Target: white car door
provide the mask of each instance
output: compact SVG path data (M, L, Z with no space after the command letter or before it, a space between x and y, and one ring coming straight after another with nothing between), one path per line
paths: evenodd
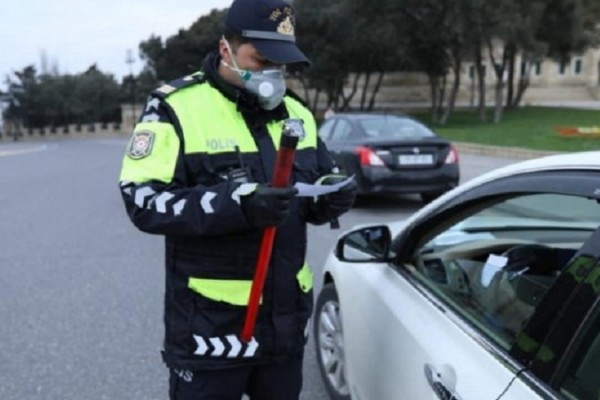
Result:
M497 399L515 376L516 370L508 367L508 363L501 354L493 352L483 339L479 342L466 332L467 327L446 311L444 305L426 296L391 267L382 264L369 266L350 264L342 266L347 270L338 283L346 353L346 372L353 400L385 400L454 398L465 400Z
M335 282L338 293L343 324L346 374L353 400L450 399L474 400L495 399L522 400L544 398L535 392L509 394L507 388L524 367L510 355L517 340L526 341L520 333L559 274L560 269L594 230L589 226L600 223L600 210L594 199L574 197L571 193L533 193L529 190L525 193L503 194L480 203L472 201L457 212L442 214L427 226L413 230L419 237L403 241L411 246L411 256L399 265L380 263L342 263L336 267ZM589 214L585 223L574 216L565 215L565 210L585 210ZM520 257L525 257L529 265L522 265ZM569 207L555 207L568 202ZM556 212L539 212L555 208Z

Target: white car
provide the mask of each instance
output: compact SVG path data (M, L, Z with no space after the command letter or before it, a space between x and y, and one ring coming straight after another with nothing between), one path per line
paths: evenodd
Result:
M519 163L483 175L460 186L423 208L406 221L358 228L344 234L325 264L313 324L318 362L331 399L375 400L403 400L455 399L459 400L600 399L600 160L600 151L553 156Z

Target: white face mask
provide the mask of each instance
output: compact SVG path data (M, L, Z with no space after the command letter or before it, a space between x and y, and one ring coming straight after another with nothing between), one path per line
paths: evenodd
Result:
M223 60L220 61L228 68L238 73L243 82L246 89L257 96L260 107L266 110L271 110L277 107L282 101L286 91L286 85L283 70L279 68L266 69L259 71L242 70L238 66L228 41L223 38L225 44L231 55L233 67Z

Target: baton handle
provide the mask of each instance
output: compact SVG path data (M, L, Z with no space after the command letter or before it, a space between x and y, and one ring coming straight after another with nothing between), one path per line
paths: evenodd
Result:
M241 334L241 340L247 343L251 340L253 335L261 296L263 291L265 281L267 274L272 253L273 245L276 233L276 226L264 228L260 249L258 256L245 319ZM277 187L287 187L289 183L294 161L295 151L299 137L282 135L280 146L277 156L272 182L272 186Z

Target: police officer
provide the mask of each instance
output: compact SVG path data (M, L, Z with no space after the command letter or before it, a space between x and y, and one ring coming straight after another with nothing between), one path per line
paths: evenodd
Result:
M165 336L163 358L170 371L170 398L179 400L240 399L245 392L254 400L298 399L302 384L302 362L307 323L312 311L312 272L306 263L307 223L322 224L332 221L352 207L357 186L351 181L336 192L316 198L299 198L294 187L276 188L270 185L284 119L302 119L306 135L297 148L291 182L330 184L342 180L324 145L318 138L314 118L300 99L285 87L283 66L292 63L308 64L308 60L295 44L295 16L293 7L283 0L234 0L225 19L225 29L217 50L207 56L199 72L164 85L152 93L131 138L120 175L120 187L129 217L141 231L166 236ZM278 227L253 338L244 343L240 338L263 229L270 226Z

